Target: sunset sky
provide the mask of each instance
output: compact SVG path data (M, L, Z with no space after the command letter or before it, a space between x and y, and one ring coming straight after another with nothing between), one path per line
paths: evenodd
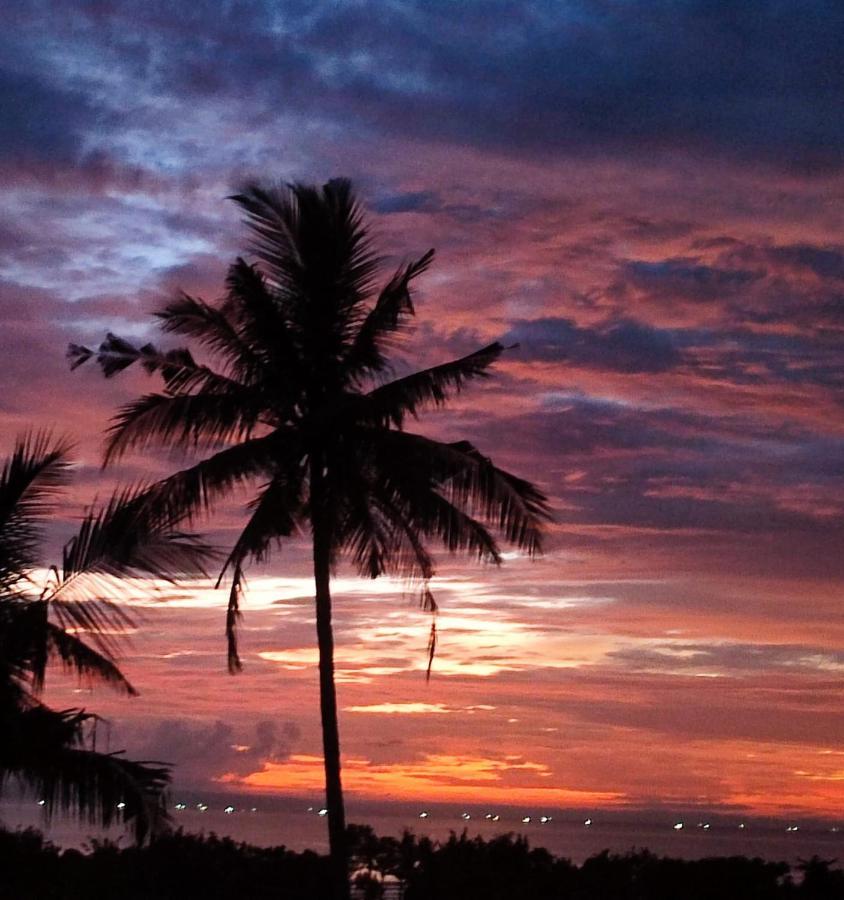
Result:
M83 506L121 482L154 479L180 464L166 453L138 455L102 474L102 434L117 407L157 383L134 371L106 382L92 365L70 374L64 355L68 342L96 345L107 332L159 342L150 314L180 289L214 300L247 237L229 195L249 179L316 182L347 175L358 187L385 259L384 272L434 246L437 260L417 284L418 325L399 356L413 365L431 365L495 340L513 345L487 381L413 427L454 441L463 437L548 492L555 512L542 559L508 558L499 570L440 556L436 582L440 643L430 684L424 678L429 622L401 583L360 581L341 568L334 583L344 782L351 798L506 802L551 808L702 806L724 811L835 816L844 806L844 112L844 6L839 2L674 0L567 2L201 2L20 1L0 11L0 173L0 451L29 429L48 428L77 440L75 486L50 534L51 562ZM250 573L242 643L244 674L227 675L223 633L226 592L191 583L163 592L168 601L130 600L142 615L122 665L142 695L132 701L55 677L48 701L86 707L111 719L111 746L177 764L176 785L318 796L322 781L314 631L306 538ZM235 497L206 529L222 547L234 536L244 499Z

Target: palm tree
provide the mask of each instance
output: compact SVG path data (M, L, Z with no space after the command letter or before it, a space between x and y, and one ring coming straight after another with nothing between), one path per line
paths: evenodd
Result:
M435 570L427 540L440 541L450 552L463 551L497 564L502 558L491 528L531 555L539 551L541 526L548 513L545 496L534 486L500 469L468 442L444 443L404 429L425 407L440 406L472 379L483 377L505 348L496 342L459 359L391 380L387 354L414 316L410 284L431 265L433 250L399 268L376 294L375 280L379 264L359 204L347 180L332 180L321 188L298 184L281 187L249 186L232 199L243 209L252 239L253 264L239 257L228 270L226 297L214 305L183 293L156 314L164 331L195 340L215 367L197 361L189 349L163 351L150 344L138 347L110 333L97 351L71 344L68 353L73 368L94 357L108 378L135 362L163 378L164 390L144 395L121 409L110 426L105 462L155 443L206 455L200 461L156 484L147 495L151 510L178 517L206 512L235 486L247 482L256 486L246 521L220 572L231 574L227 626L230 670L240 669L236 636L244 568L249 561L265 561L274 547L304 527L312 544L328 827L336 898L349 896L334 669L330 576L342 554L351 560L363 576L374 578L389 572L420 580L422 605L435 613L436 605L427 585ZM429 667L437 635L432 627Z
M87 679L99 681L130 696L137 692L115 664L116 639L110 635L127 627L131 618L107 597L119 576L197 570L208 550L191 536L174 531L172 521L139 514L138 491L119 492L103 509L86 514L76 535L64 546L61 565L52 567L39 584L37 573L41 521L51 512L56 495L67 481L69 444L42 434L19 440L0 472L0 758L0 789L9 781L40 798L48 818L56 810L76 815L80 820L105 826L120 820L130 823L139 842L166 821L165 789L169 781L169 768L162 764L131 761L120 754L96 751L93 733L99 717L80 709L53 710L40 700L48 664L55 662Z

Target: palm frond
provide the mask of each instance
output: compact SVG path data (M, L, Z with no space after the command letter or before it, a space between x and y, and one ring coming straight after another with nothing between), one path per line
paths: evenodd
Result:
M103 753L87 747L84 730L96 717L79 710L54 711L39 704L4 721L4 740L0 749L0 776L4 780L14 779L24 791L45 801L44 810L48 819L57 812L69 813L93 825L105 827L124 821L130 824L139 843L167 825L166 790L170 780L169 766L161 763L131 761L116 753Z
M0 657L5 678L15 679L34 696L42 693L48 662L59 661L66 671L73 671L81 677L101 682L129 695L137 693L110 657L89 646L75 631L66 629L49 618L51 604L45 600L16 599L5 603L0 628ZM91 615L92 604L81 605L80 614L74 617L74 621L84 620L88 626L84 631L96 634L98 626L101 634L104 627L102 611L98 617Z
M241 618L240 604L245 582L243 566L237 561L233 568L232 582L230 588L227 606L225 629L227 645L227 665L230 675L241 671L243 667L238 648L238 625Z
M260 381L262 397L266 398L265 391L272 390L274 405L290 408L293 402L285 403L285 399L298 396L296 388L302 377L295 324L289 316L284 298L274 294L263 275L256 266L249 264L239 257L229 269L226 280L228 292L225 308L229 317L235 320L237 329L242 341L250 348L254 358L255 372L249 372L250 383Z
M248 184L237 194L229 197L246 213L246 224L253 235L253 249L258 257L268 266L275 287L284 289L295 283L305 264L299 249L299 211L291 188L267 188L257 184Z
M429 405L442 406L452 394L458 393L470 379L488 376L487 369L498 359L505 347L496 342L466 356L395 380L374 389L366 395L370 404L370 414L374 421L389 422L401 429L407 414L416 417L420 409Z
M172 581L177 575L204 573L206 561L214 555L214 550L195 535L176 530L181 517L164 510L153 509L148 502L149 488L135 487L118 490L103 507L87 513L76 533L64 547L59 585L52 598L73 578L88 574L118 577L145 575Z
M357 380L361 375L382 371L387 363L385 352L390 346L389 339L413 317L414 311L410 290L411 281L427 270L435 255L432 248L420 258L398 269L380 293L376 303L364 319L344 360L344 365L349 378Z
M110 378L137 362L150 374L159 373L168 391L184 393L198 388L223 390L238 390L240 383L196 362L187 348L176 348L164 351L149 343L139 347L113 333L109 333L96 351L80 345L70 344L66 353L72 371L92 358L100 367L105 377Z
M132 618L123 607L109 600L119 591L119 579L141 575L171 581L180 574L204 573L206 563L216 552L195 535L178 530L179 517L162 510L153 510L146 502L147 492L141 488L131 488L116 492L105 506L86 514L75 535L64 546L61 567L55 570L44 596L62 628L82 628L105 656L113 658L118 642L114 638L132 625Z
M166 332L192 338L222 357L239 382L253 383L261 369L261 361L254 349L240 334L234 320L231 302L216 307L200 299L181 292L176 298L155 314L160 321L162 330Z
M46 601L38 601L22 596L5 596L0 603L0 670L4 684L0 685L0 693L7 689L17 693L23 691L27 694L37 693L43 684L44 671L49 657L47 632L49 607Z
M138 499L143 509L153 516L160 516L164 521L190 522L200 515L210 513L219 499L234 489L258 478L272 476L278 463L277 458L285 448L286 440L291 456L296 454L297 434L285 429L278 429L269 435L247 439L221 451L148 487Z
M251 514L226 560L217 579L216 587L220 586L228 570L232 570L232 583L229 594L226 625L228 667L231 672L239 671L242 667L238 651L237 628L240 617L240 602L244 577L243 563L247 560L262 562L268 559L271 545L294 533L301 504L301 482L287 480L278 476L266 486L250 505Z
M438 644L437 619L438 607L430 591L426 590L423 595L422 606L431 613L431 624L427 649L426 682L430 682L433 664Z
M408 513L408 504L381 478L368 478L362 471L358 477L358 485L350 493L350 501L338 542L344 546L363 577L375 578L388 572L412 580L428 581L434 574L433 561L424 544L422 534Z
M253 235L252 251L265 265L272 286L283 297L297 298L300 302L289 308L304 334L314 335L313 321L321 320L341 343L350 339L360 319L360 304L372 288L372 280L379 261L373 253L361 209L355 198L348 180L336 179L319 188L297 184L274 188L249 185L232 198L246 213L246 223Z
M446 444L410 432L382 431L372 433L373 449L383 470L390 474L392 488L399 493L409 490L436 534L448 545L478 553L481 558L495 559L494 542L487 543L478 529L469 520L482 527L493 527L504 535L507 540L530 555L540 554L543 526L552 517L545 495L532 484L497 467L468 442ZM449 506L467 517L465 521L451 512ZM447 506L439 507L437 498L446 502Z
M100 577L95 573L62 579L59 573L55 573L53 582L47 588L53 592L48 599L50 611L60 628L72 633L84 634L88 640L95 644L99 652L110 659L117 658L123 637L134 630L136 623L134 617L126 607L107 598L117 591L117 583L113 578ZM76 596L66 597L61 594L72 594Z
M130 696L135 696L139 694L113 661L87 644L76 635L53 623L47 623L47 643L49 656L60 661L66 671L71 671L82 677L98 681Z
M215 391L207 390L194 394L146 394L122 407L109 426L104 457L104 466L114 462L130 450L143 449L152 445L168 444L186 449L218 445L234 439L241 440L251 435L258 424L261 411L252 393L238 386L235 390Z
M468 441L460 441L447 446L468 463L446 479L442 486L443 492L452 502L470 507L489 521L513 544L531 556L541 553L544 525L553 518L546 495L532 483L497 467Z
M40 524L44 517L51 512L58 492L67 482L71 444L66 439L53 439L48 432L39 432L20 438L0 471L0 590L5 592L13 589L26 571L37 564L37 551L41 535Z

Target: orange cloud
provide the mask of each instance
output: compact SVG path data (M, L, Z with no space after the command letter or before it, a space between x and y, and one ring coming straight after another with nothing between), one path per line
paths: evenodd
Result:
M431 754L414 763L374 763L366 758L351 757L344 760L343 775L344 786L350 793L385 799L428 801L448 800L470 802L508 803L519 802L555 807L566 806L590 807L623 803L624 794L608 791L585 791L535 783L535 779L551 779L551 773L545 765L513 757L499 759ZM324 777L321 757L296 755L283 764L267 763L261 771L240 778L232 775L222 776L221 782L251 789L295 794L305 791L321 791Z

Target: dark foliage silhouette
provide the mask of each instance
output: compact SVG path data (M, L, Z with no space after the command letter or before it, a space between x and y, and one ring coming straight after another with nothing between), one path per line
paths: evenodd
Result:
M604 851L578 866L543 849L530 847L526 839L507 834L488 840L463 834L439 843L407 832L400 838L378 837L367 826L351 826L348 837L351 858L363 876L370 862L369 877L360 878L355 897L377 900L386 896L385 885L401 887L390 892L407 900L679 900L840 900L844 893L844 871L816 857L792 870L786 863L738 857L685 860L660 857L643 850L617 855ZM282 847L258 848L223 838L178 833L166 835L148 846L122 849L109 842L93 842L90 854L58 850L33 831L11 833L0 831L0 900L113 900L210 900L235 897L281 900L327 900L332 896L329 860L311 852L295 853Z
M0 791L9 782L44 801L47 816L58 810L78 816L81 820L107 826L118 819L130 822L139 841L167 817L162 797L170 776L165 765L131 761L120 754L95 751L90 738L98 717L81 709L53 710L40 700L48 665L54 662L86 679L98 681L130 696L136 692L115 663L116 640L112 635L131 623L124 610L110 601L120 575L156 575L197 570L209 550L192 536L175 530L173 520L136 515L139 490L118 493L103 507L85 515L77 532L65 546L61 562L41 578L37 574L42 524L67 479L69 444L42 435L20 440L0 472Z
M346 180L333 180L321 188L299 185L275 189L252 185L232 199L245 211L255 263L239 259L229 268L226 297L216 305L183 294L157 313L164 331L194 340L215 366L199 363L188 349L162 351L150 344L140 347L110 334L97 351L74 345L68 351L74 367L94 357L108 377L136 362L163 379L165 390L143 396L121 409L110 429L106 459L156 443L206 455L200 462L162 481L148 493L149 507L164 515L197 515L243 482L255 486L248 518L222 569L231 576L228 623L230 669L240 668L235 632L246 563L267 560L273 547L303 528L312 539L328 826L337 898L349 895L333 655L330 578L333 567L344 554L366 578L392 572L420 580L423 606L437 609L427 584L435 569L428 541L498 564L501 558L495 531L529 554L539 551L541 526L548 513L545 496L531 484L500 469L467 441L444 443L404 429L425 408L442 405L470 381L484 376L505 348L496 342L464 357L389 381L388 353L412 319L411 283L431 265L433 250L398 269L379 292L374 289L378 263L359 203ZM432 627L429 663L437 640Z

